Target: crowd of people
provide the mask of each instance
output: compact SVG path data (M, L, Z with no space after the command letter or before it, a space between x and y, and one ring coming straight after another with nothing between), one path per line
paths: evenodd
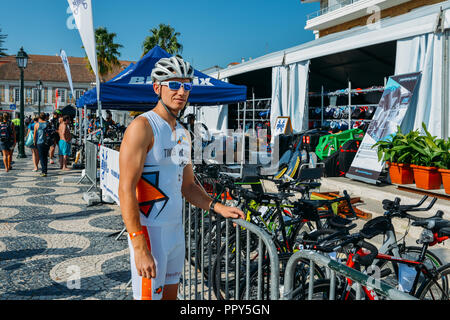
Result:
M98 117L94 114L88 114L87 119L87 132L88 134L97 135L99 136L102 132L103 130L103 136L106 137L108 133L109 132L113 130L113 126L117 125L116 124L114 120L112 119L112 115L111 111L107 110L106 113L106 119L103 119L103 127L102 127L100 122L100 118Z
M32 116L28 116L24 118L24 124L25 128L24 133L25 147L30 148L32 157L33 169L34 172L39 171L39 164L41 168L41 176L47 176L48 164L56 164L55 153L59 158L59 168L65 171L70 169L68 166L68 159L71 155L71 141L73 137L70 130L78 126L77 119L75 119L75 124L69 115L62 115L60 110L55 110L51 116L47 112ZM20 119L18 113L15 119L11 119L11 114L6 112L0 115L0 150L3 156L4 170L7 172L12 169L12 156L14 151L20 140ZM108 110L101 126L100 118L93 114L88 114L87 119L87 130L88 134L100 136L101 132L105 138L109 132L114 131L115 122L112 118L112 113ZM52 139L45 139L50 134Z
M48 167L48 163L55 164L55 157L56 149L58 149L59 163L59 168L65 171L70 169L67 165L69 156L71 156L71 144L72 136L71 132L72 120L69 115L62 115L60 110L55 110L51 118L49 114L43 113L34 116L34 118L27 117L24 122L26 126L25 135L25 146L31 149L32 157L32 161L34 166L33 171L35 172L39 171L39 163L41 168L41 177L47 176ZM10 120L10 113L4 113L0 115L0 149L3 155L3 162L6 172L12 169L12 156L14 149L18 142L19 136L20 120L18 115L16 119Z

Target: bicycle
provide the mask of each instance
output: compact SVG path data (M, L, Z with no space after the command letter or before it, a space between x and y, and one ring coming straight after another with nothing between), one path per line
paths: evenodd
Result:
M405 288L408 293L420 299L427 297L445 299L449 299L448 283L450 275L450 263L437 269L435 267L429 268L425 262L426 252L428 251L428 247L447 240L450 234L450 221L443 219L443 212L439 210L435 216L428 218L420 218L406 214L408 218L414 220L413 225L423 227L424 229L418 242L422 244L421 252L418 260L412 260L396 257L378 252L377 248L364 240L372 238L373 234L379 233L375 225L370 225L366 226L358 233L347 236L331 236L321 243L314 244L311 248L323 252L334 252L341 249L346 250L346 246L350 245L346 262L348 267L360 270L361 266L366 267L372 266L375 259L393 262L415 268L416 273L412 282L409 288ZM341 300L351 300L356 297L350 279L341 279L338 281L336 297ZM330 280L323 280L315 284L313 291L318 297L328 299L330 292ZM380 298L374 291L367 287L362 286L364 297L370 300L377 300ZM382 278L382 274L378 274L378 279ZM362 249L370 250L369 254ZM424 280L420 280L422 276Z
M281 265L280 269L283 270L289 258L295 250L294 244L297 240L298 232L307 222L316 222L322 219L327 219L328 223L336 229L352 228L357 225L349 225L352 221L335 216L331 208L331 204L345 200L351 202L347 193L344 198L329 200L308 200L302 199L296 202L293 215L298 215L288 221L284 221L280 209L279 202L283 195L270 195L263 195L276 202L274 214L270 217L263 216L257 212L250 208L255 217L262 220L260 226L266 230L272 237L273 242L279 253L279 258ZM214 291L220 300L228 298L220 294L222 291L228 293L230 288L242 287L242 291L238 292L237 294L242 300L246 291L246 279L235 280L240 276L235 274L234 270L239 268L240 274L245 274L247 267L250 274L250 280L249 284L252 288L254 283L258 277L258 267L256 261L257 257L263 255L264 259L262 263L264 278L268 281L270 273L268 260L263 251L259 251L256 239L252 239L245 241L245 231L238 232L231 236L228 242L222 245L217 255L213 268L213 273L216 277L213 283ZM304 278L309 276L309 270L308 261L302 261L297 268L298 275L298 279ZM253 195L247 191L243 191L244 205L247 199L257 200L258 195ZM268 228L268 224L263 221L273 221L274 218L278 218L279 223L276 228ZM325 277L321 269L316 266L315 275L320 278ZM320 214L317 209L328 205L328 209L324 214ZM251 256L249 260L251 265L240 264L239 260L246 261L247 255ZM285 231L287 227L292 227L291 233L287 234ZM266 296L271 295L265 289ZM232 292L232 296L236 296L236 292ZM301 283L306 282L303 280L297 280ZM238 242L243 244L239 246ZM316 232L317 236L321 235Z
M420 208L429 196L424 196L417 204L409 205L400 205L400 198L397 198L393 201L386 199L382 201L383 209L386 210L383 216L372 219L365 224L366 228L373 227L369 230L373 230L372 238L381 234L385 237L383 243L378 252L399 258L407 258L410 260L417 260L421 253L422 248L414 246L407 246L405 241L409 228L409 224L402 239L397 240L394 226L392 222L392 218L399 218L413 220L418 218L406 214L409 212L422 212L431 210L438 198L433 198L427 208ZM399 274L398 266L393 260L392 262L384 260L379 261L375 260L375 265L381 272L385 281L394 287L398 285L397 281ZM437 268L443 265L439 257L431 251L427 250L424 263L430 268L433 266ZM392 273L393 277L389 277Z

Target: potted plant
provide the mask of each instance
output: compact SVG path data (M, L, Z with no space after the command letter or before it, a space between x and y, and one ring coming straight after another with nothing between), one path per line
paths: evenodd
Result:
M438 142L438 146L441 147L442 151L442 156L441 161L438 162L437 165L439 169L437 170L441 173L442 183L444 187L445 193L450 194L450 140L446 141L442 140Z
M441 188L442 181L440 172L438 170L437 164L441 162L443 157L444 151L440 146L442 141L429 133L424 123L422 123L422 127L426 135L420 135L414 140L410 141L411 146L415 152L412 156L412 160L411 161L414 174L414 179L417 187L423 189L429 190Z
M410 184L414 183L414 179L413 172L410 166L410 163L412 159L413 150L410 145L410 140L414 140L420 133L416 130L404 135L399 125L395 134L391 134L386 140L381 140L372 146L372 148L377 147L378 161L385 160L389 170L389 174L391 178L391 182L395 184Z

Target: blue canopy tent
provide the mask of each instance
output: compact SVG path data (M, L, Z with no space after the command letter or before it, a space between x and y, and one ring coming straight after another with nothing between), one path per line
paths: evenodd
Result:
M151 76L151 72L156 62L163 57L168 57L172 56L157 45L151 50L134 65L130 66L107 82L100 84L100 100L102 105L102 109L119 110L140 111L149 110L155 106L158 100L156 95L153 90ZM207 75L195 70L194 74L195 78L193 82L194 86L189 96L189 104L195 106L218 105L235 103L245 101L247 97L247 90L245 86L240 86L231 84L212 78ZM97 90L95 88L86 92L82 97L77 100L77 107L81 108L85 106L90 109L97 109Z

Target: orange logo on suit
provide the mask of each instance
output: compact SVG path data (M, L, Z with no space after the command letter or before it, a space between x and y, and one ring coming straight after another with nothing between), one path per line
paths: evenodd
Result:
M164 205L161 209L157 214L156 217L161 213L170 198L167 196L158 188L159 184L159 172L149 172L147 173L143 173L137 185L136 190L137 199L139 203L139 207L142 214L146 217L148 217L153 207L156 202L164 201Z

